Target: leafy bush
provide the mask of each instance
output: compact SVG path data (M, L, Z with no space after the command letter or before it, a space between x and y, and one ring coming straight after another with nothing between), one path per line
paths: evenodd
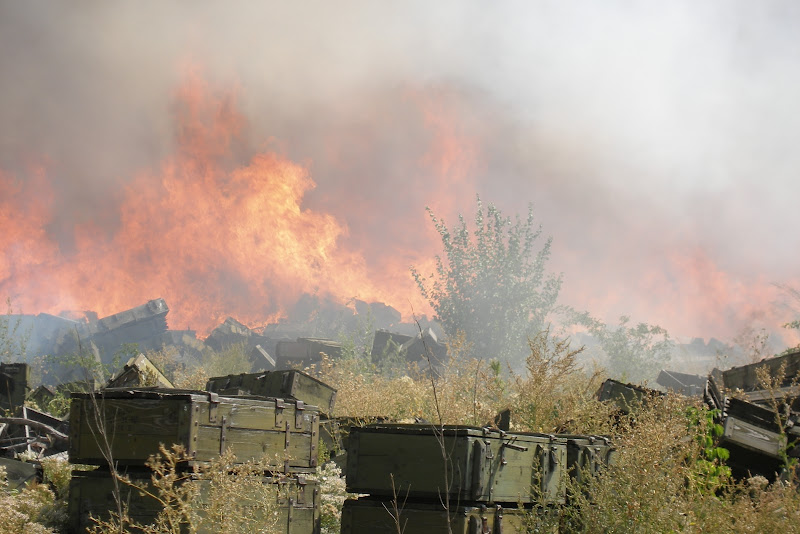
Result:
M428 209L432 221L441 238L445 258L436 255L436 273L426 275L411 267L412 274L424 298L428 300L447 335L452 336L463 331L471 348L470 355L477 358L496 358L513 364L520 363L525 357L525 340L543 329L548 315L554 308L561 285L561 277L547 274L545 268L550 255L551 239L547 239L537 251L537 244L542 232L541 227L535 227L532 207L524 222L518 218L513 222L491 203L484 212L483 203L478 199L473 232L468 227L463 217L459 215L459 224L450 229Z

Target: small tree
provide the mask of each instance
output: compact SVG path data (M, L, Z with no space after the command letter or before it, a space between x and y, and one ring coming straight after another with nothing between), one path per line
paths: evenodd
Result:
M26 358L27 352L27 344L31 334L31 328L25 329L21 327L22 323L22 319L18 317L14 317L11 298L6 298L6 305L7 310L5 314L0 315L0 362L7 363L22 361Z
M613 377L633 382L639 382L655 378L664 365L670 361L674 345L667 331L660 326L641 323L631 326L629 317L621 316L617 327L611 327L585 312L574 314L573 319L574 323L584 326L598 342L608 358L608 369Z
M541 235L541 226L535 226L532 206L523 222L518 216L514 222L492 204L485 211L478 197L474 232L469 230L463 216L459 215L459 223L451 230L435 216L430 208L426 208L442 240L444 256L436 256L436 272L425 277L413 266L411 272L424 298L428 300L447 335L454 336L459 332L465 332L467 343L472 346L474 356L496 358L513 363L523 362L528 351L527 339L535 335L544 328L547 315L554 308L561 284L561 277L546 274L545 265L550 254L551 238L547 239L537 251L537 243Z

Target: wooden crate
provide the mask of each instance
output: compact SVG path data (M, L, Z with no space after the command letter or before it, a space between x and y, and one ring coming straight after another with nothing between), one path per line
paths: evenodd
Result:
M266 511L276 511L277 517L263 517L265 524L274 525L275 531L288 534L315 534L319 532L319 493L318 482L299 476L287 477L265 477L262 482L268 486L269 494L274 500ZM113 493L114 485L109 471L105 470L90 471L74 471L70 482L68 504L68 532L84 534L94 523L89 516L108 519L111 511L117 511L117 504ZM127 507L129 516L139 524L146 525L153 523L162 508L162 504L153 497L129 485L121 484L120 497ZM151 483L151 473L148 469L130 468L124 472L135 485L157 495ZM204 505L209 499L209 482L205 480L192 480L200 486L199 502ZM252 514L258 519L266 510L254 503ZM263 496L261 492L256 496L241 495L242 502ZM212 534L222 530L200 530L199 534Z
M341 524L341 534L394 534L398 532L396 517L403 532L417 534L440 534L448 532L448 522L452 534L481 534L496 533L509 534L529 532L547 532L536 527L541 527L539 519L546 515L548 511L542 511L542 516L538 516L537 510L491 505L469 504L452 502L448 511L440 502L423 502L399 499L397 511L392 501L368 497L364 497L357 499L347 499L343 505Z
M612 463L615 450L609 439L603 436L559 434L558 437L565 438L567 442L567 471L569 476L579 482L583 482L587 476L591 476L597 473L604 467Z
M242 390L258 396L296 399L317 406L324 414L332 414L335 402L336 390L323 382L301 371L295 370L286 370L282 371L270 371L258 373L247 373L210 378L206 386L206 390L219 393L228 390Z
M24 405L25 398L30 389L30 368L28 364L24 363L0 363L0 412L8 410L13 412L16 409Z
M566 439L544 434L512 434L475 427L457 426L434 427L430 425L373 425L351 429L348 448L346 478L348 492L388 497L403 494L415 499L438 499L447 493L454 502L511 503L561 503L565 502L567 453Z
M153 388L131 389L105 389L94 393L73 393L71 398L69 459L74 463L101 465L107 463L103 453L109 448L113 460L121 465L143 465L151 455L158 453L160 443L168 447L174 444L182 445L195 462L210 461L229 448L239 461L266 458L276 470L312 470L316 467L319 432L319 413L317 408L298 401L278 399L222 397L209 392Z

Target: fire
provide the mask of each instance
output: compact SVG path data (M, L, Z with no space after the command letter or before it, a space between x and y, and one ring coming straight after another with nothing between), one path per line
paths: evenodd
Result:
M176 98L177 150L155 171L143 171L129 181L119 207L119 227L111 229L84 222L73 229L75 246L63 251L47 234L53 200L47 174L43 169L25 183L0 173L0 220L3 230L0 240L0 294L11 295L14 307L26 312L58 313L66 309L95 310L102 317L161 295L171 306L170 325L174 328L191 328L205 334L229 314L251 326L275 319L303 293L329 295L343 302L352 297L391 304L405 313L429 311L413 284L406 261L382 262L379 275L366 266L362 251L347 248L348 226L329 213L304 207L304 197L316 187L308 169L271 150L244 157L247 123L230 91L216 91L195 73L178 89ZM464 173L463 163L455 169L459 150L442 124L432 124L437 142L425 163L459 179ZM434 152L445 151L439 164ZM427 235L426 248L432 248Z

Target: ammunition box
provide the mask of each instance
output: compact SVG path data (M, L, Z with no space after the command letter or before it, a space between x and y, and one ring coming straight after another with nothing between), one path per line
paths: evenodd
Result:
M29 390L30 376L30 367L25 363L2 363L0 366L0 411L8 410L12 411L19 407L23 406L27 394Z
M323 353L335 360L341 358L342 348L342 344L333 340L318 338L297 338L296 341L281 340L276 343L275 348L275 359L278 364L287 366L292 365L303 364L307 365L321 362Z
M36 481L41 481L41 466L31 463L3 457L0 457L0 467L5 469L6 491L22 490L30 483Z
M774 412L764 407L737 398L726 398L725 403L723 427L722 446L729 444L734 444L759 453L775 458L780 458L780 452L786 448L787 443L786 436L782 434Z
M640 405L652 397L663 396L663 392L646 388L632 384L627 384L611 379L607 379L601 386L597 394L597 399L602 402L608 401L616 405L619 411L626 414L630 412L631 407Z
M505 507L498 505L491 506L450 502L449 512L441 502L417 502L398 498L396 509L392 501L364 497L357 499L347 499L343 506L341 520L341 534L393 534L400 531L417 534L436 534L448 532L448 527L453 534L473 534L533 532L536 525L536 511L532 510Z
M750 450L758 452L777 459L781 457L779 452L786 449L786 437L781 434L751 423L745 420L730 415L725 418L723 426L724 430L721 442L721 446L725 446L730 443L732 443Z
M264 477L263 483L268 486L269 502L265 505L260 499L264 497L264 491L253 495L242 494L239 501L249 517L259 521L263 518L264 525L274 525L274 531L289 534L314 534L319 532L319 490L317 482L299 477ZM117 510L113 480L109 471L99 469L95 471L74 471L70 481L68 503L68 532L75 534L83 533L96 524L90 517L106 520ZM132 520L141 525L153 524L164 505L155 498L159 492L153 487L149 469L129 469L124 473L133 485L120 483L120 498ZM199 484L199 494L196 502L202 507L211 500L209 481L187 478L188 483ZM198 529L198 534L224 532L224 525ZM136 488L144 488L150 495ZM183 527L188 533L188 524Z
M592 476L599 472L602 467L609 465L613 460L614 449L608 438L600 436L574 435L558 435L558 437L567 439L567 471L570 477L579 482L584 482L587 476Z
M757 370L764 367L769 371L769 376L778 379L780 386L785 387L791 386L794 378L800 373L800 350L795 350L787 354L764 360L760 362L732 368L721 372L721 386L728 389L740 389L746 392L763 389L763 385L759 382ZM778 376L781 366L785 366L783 376Z
M348 492L387 497L400 495L418 499L439 499L446 495L454 502L511 503L533 503L546 504L563 503L565 499L567 453L567 439L542 434L510 434L477 427L414 425L397 424L353 427L350 433L347 454L346 482Z
M106 385L107 388L158 386L164 388L174 388L174 386L148 358L143 353L129 359L122 371L110 379Z
M210 378L206 386L206 390L218 393L227 390L233 390L246 391L250 394L259 396L296 399L317 406L324 414L332 414L335 402L336 390L323 382L301 371L292 370L250 373Z
M95 393L73 393L71 397L69 458L72 463L104 465L108 455L120 465L144 465L150 456L159 452L159 445L182 445L195 462L211 461L229 448L239 462L262 458L273 463L276 470L291 471L313 470L316 466L319 434L319 413L317 408L295 400L223 397L207 392L153 388L131 389L105 389Z

